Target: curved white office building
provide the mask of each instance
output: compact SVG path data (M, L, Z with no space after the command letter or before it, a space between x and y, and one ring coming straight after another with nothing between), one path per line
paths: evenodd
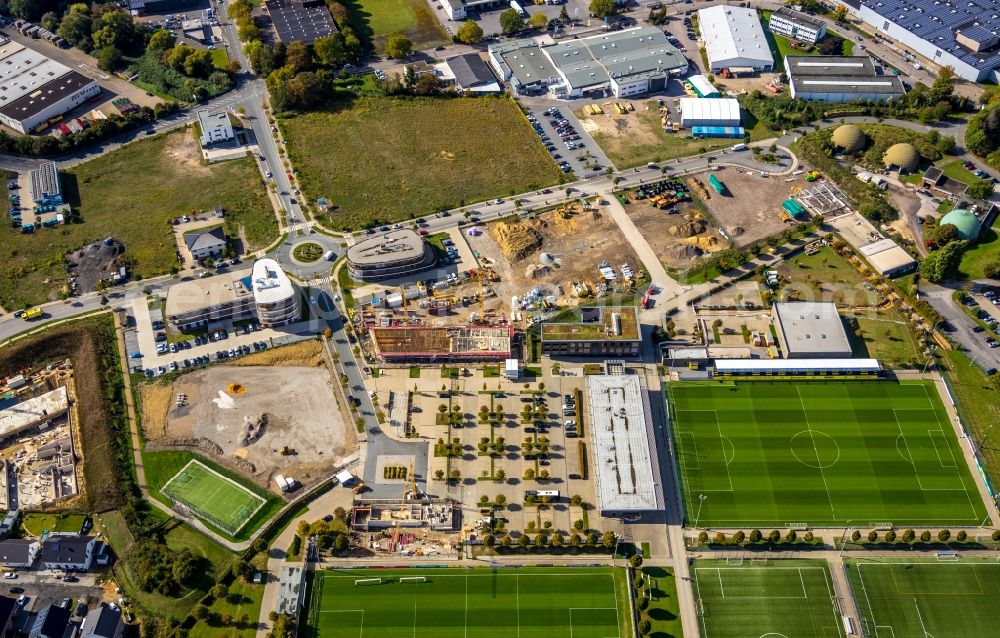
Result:
M297 300L297 293L292 283L275 259L264 258L255 262L252 271L251 280L254 299L258 321L265 327L272 327L285 325L296 321L299 317L299 310Z

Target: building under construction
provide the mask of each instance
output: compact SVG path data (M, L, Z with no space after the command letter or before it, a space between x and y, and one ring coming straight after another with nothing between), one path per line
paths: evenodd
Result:
M372 327L370 331L375 356L381 361L387 363L412 363L421 362L432 363L501 360L510 358L512 349L513 328L509 326L484 326L476 325L441 327L408 325L404 326Z
M352 508L349 519L351 528L357 531L370 532L400 528L427 528L434 531L447 532L455 531L460 528L461 510L459 505L449 502L413 502L401 504L396 500L379 500L377 501L359 502Z

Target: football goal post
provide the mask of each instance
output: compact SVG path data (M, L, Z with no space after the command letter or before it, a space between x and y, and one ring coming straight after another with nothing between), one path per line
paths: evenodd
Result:
M382 578L368 578L366 579L357 579L353 582L355 586L371 585L377 585L382 583Z
M728 566L742 566L743 562L743 556L737 557L727 557L726 560Z
M399 577L399 584L414 583L421 583L426 582L426 577L422 576L413 576L409 577Z

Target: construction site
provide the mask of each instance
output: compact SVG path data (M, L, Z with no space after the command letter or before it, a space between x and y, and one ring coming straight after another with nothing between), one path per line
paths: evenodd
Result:
M331 377L325 367L215 366L183 374L171 382L150 383L143 386L143 425L150 450L192 450L241 474L259 485L274 490L277 483L271 479L277 475L305 486L323 477L357 447L352 428L347 428L331 387Z
M6 510L53 505L75 496L80 490L77 473L78 454L72 416L73 394L71 363L67 360L33 373L20 374L5 380L3 397L0 401L0 508Z

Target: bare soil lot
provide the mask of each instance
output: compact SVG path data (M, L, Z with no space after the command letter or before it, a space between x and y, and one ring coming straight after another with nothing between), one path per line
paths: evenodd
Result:
M627 263L638 273L642 263L610 215L597 206L594 210L575 213L567 219L555 211L544 213L532 219L521 220L517 232L530 235L532 245L524 247L514 259L508 259L498 243L500 222L490 225L488 232L468 237L470 248L499 266L495 268L505 277L500 283L495 285L499 299L506 303L515 295L522 296L535 288L542 288L557 298L556 303L560 305L576 305L579 301L573 294L571 282L578 281L597 283L600 277L598 266L604 260L617 271L621 265ZM543 254L553 257L553 264L544 264Z
M354 450L354 438L348 434L330 386L330 377L326 369L314 367L251 367L215 366L180 376L171 385L154 384L144 391L144 425L152 446L161 447L187 443L194 439L203 439L217 446L223 460L241 459L253 465L252 478L263 486L274 472L288 474L304 483L333 467L339 459ZM248 422L260 427L258 436L245 437ZM286 446L291 449L289 454L280 453Z
M727 193L721 196L710 190L711 198L704 203L709 212L738 248L782 231L787 226L780 218L781 203L793 194L794 185L774 177L761 178L758 173L732 167L725 167L715 171L716 177L727 187ZM707 186L708 173L695 176Z
M648 201L641 200L632 202L624 208L628 215L659 257L662 263L667 267L680 268L690 265L691 261L706 254L729 247L729 242L722 238L717 228L695 204L687 202L676 205L677 213L669 214L665 211L650 205Z

